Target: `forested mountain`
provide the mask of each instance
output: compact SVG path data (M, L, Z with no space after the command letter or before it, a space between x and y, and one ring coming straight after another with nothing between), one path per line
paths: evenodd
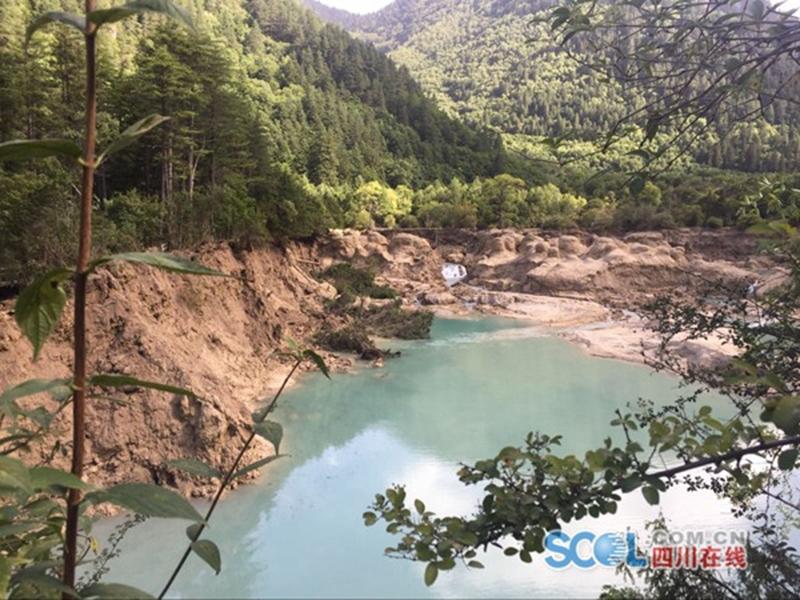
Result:
M165 114L170 120L103 164L97 175L95 215L96 251L116 251L160 245L186 247L208 240L229 240L240 246L314 235L331 227L407 226L460 227L575 227L621 230L686 225L751 224L767 218L800 218L800 201L794 180L768 181L739 174L696 172L690 158L675 164L674 172L634 194L629 193L626 173L639 167L634 138L614 149L618 171L598 178L594 159L581 159L592 144L578 141L558 147L568 161L541 160L543 149L535 135L576 132L588 138L605 129L635 98L617 88L602 85L553 48L547 35L530 46L531 17L542 4L498 1L403 0L372 16L358 17L330 9L324 13L354 28L380 45L359 41L290 0L185 0L199 31L193 34L148 15L103 28L99 40L99 149L146 114ZM80 33L49 25L25 47L25 30L35 14L56 8L80 13L80 0L0 0L0 139L65 137L81 140L84 70ZM18 284L53 265L72 263L78 218L76 170L54 158L32 164L0 163L0 289ZM713 164L740 162L760 168L794 165L798 130L764 123L739 128L721 145L710 138L703 151ZM422 87L392 57L405 62L422 80ZM792 115L774 113L770 118L781 124Z
M317 2L306 0L324 18L337 23L386 52L399 63L405 66L446 109L468 121L517 136L516 145L531 143L527 136L563 136L580 139L594 139L608 131L619 118L643 101L635 92L605 81L570 57L557 43L548 23L535 22L555 3L551 0L397 0L377 13L361 16L320 8ZM800 112L787 103L772 103L765 107L765 117L755 122L739 123L733 118L714 124L712 134L695 150L695 158L702 163L724 168L751 171L795 171L800 165ZM574 49L580 60L580 44Z
M172 120L105 165L98 175L98 202L101 244L104 218L109 220L106 233L112 241L189 243L207 237L301 236L352 221L363 207L354 206L350 190L369 180L418 186L455 177L468 180L501 172L506 158L499 136L470 127L440 111L405 70L376 49L325 23L292 0L185 0L200 33L190 33L154 17L140 17L104 29L99 38L100 146L135 121L153 112L169 116ZM50 9L82 12L79 0L0 0L0 142L18 138L80 137L84 71L81 35L69 28L49 26L25 48L25 31L33 16ZM74 226L74 174L53 159L42 166L0 164L0 271L13 271L12 265L50 263L66 251L57 238Z

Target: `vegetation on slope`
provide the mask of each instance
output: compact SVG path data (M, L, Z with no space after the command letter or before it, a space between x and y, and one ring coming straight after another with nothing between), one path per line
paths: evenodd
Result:
M468 121L493 128L531 144L545 137L593 140L606 133L629 111L646 102L640 91L613 81L583 65L589 48L579 37L572 40L568 49L561 46L548 21L543 23L554 3L548 0L478 0L470 3L448 0L398 0L377 13L363 16L348 15L339 11L322 10L319 14L384 50L413 74L444 108ZM741 123L736 112L721 115L708 134L693 149L693 158L702 164L721 168L751 171L795 171L800 163L800 113L792 101L765 102L762 118ZM786 61L778 61L771 69L771 76L778 81L787 79ZM315 10L319 10L317 3L307 2Z
M360 209L353 205L352 186L369 179L414 186L457 177L468 180L501 172L505 155L499 137L466 126L442 113L405 71L373 48L324 23L290 0L226 0L193 3L193 11L199 34L177 31L146 15L111 26L115 33L100 48L99 133L112 138L143 113L156 112L172 117L163 127L143 138L142 143L108 160L96 175L97 246L113 250L164 243L181 247L208 238L232 239L247 244L272 237L308 237L330 226L347 224ZM40 10L54 8L77 12L78 0L22 3L0 0L0 142L16 138L79 137L84 77L80 34L71 30L47 29L24 49L25 27ZM0 241L0 281L17 281L31 271L72 258L68 240L76 229L77 215L73 197L76 178L55 158L39 165L0 165L0 229L10 233Z

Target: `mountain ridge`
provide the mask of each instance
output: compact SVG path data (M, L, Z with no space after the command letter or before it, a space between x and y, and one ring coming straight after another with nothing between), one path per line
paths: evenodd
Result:
M643 102L640 93L604 79L568 57L546 23L532 22L556 3L550 0L465 0L397 0L374 14L361 16L338 12L325 17L348 29L354 36L373 44L406 68L451 116L513 136L507 140L511 146L533 148L542 137L565 138L590 141L605 135L629 109ZM764 120L740 123L734 114L721 116L708 138L696 149L693 159L705 165L744 171L793 171L800 167L800 111L775 103L767 107ZM576 54L580 57L580 40L574 40Z

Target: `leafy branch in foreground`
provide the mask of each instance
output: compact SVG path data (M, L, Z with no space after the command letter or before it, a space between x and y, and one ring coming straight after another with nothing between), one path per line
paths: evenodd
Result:
M111 595L124 591L118 585L93 583L79 592L75 588L75 567L90 548L79 545L90 525L84 514L88 506L110 503L142 515L203 521L195 509L181 496L169 490L146 484L122 484L104 490L91 488L81 479L86 458L85 406L93 388L130 385L193 396L188 390L120 375L89 375L88 370L87 328L86 323L88 279L97 266L116 259L142 263L173 272L202 275L218 274L181 258L162 255L118 255L91 262L94 175L99 163L112 153L122 150L166 119L156 114L132 125L96 159L97 113L96 41L100 26L143 12L160 13L187 23L188 15L168 0L136 0L121 7L97 11L95 0L85 0L85 16L51 11L36 19L26 31L27 41L41 28L54 22L80 30L84 37L86 82L85 126L83 148L67 140L18 140L0 144L0 161L57 157L71 161L82 169L78 260L75 269L57 268L37 279L19 295L15 309L16 322L33 347L34 360L38 359L45 342L57 326L67 303L66 282L74 282L73 371L69 379L27 381L0 395L0 412L4 436L0 441L0 494L3 498L0 538L4 551L0 558L0 594L26 597L59 594L66 598ZM71 403L72 409L71 472L65 472L46 466L29 467L11 455L47 434L55 417ZM54 410L42 405L29 410L27 399L40 393L50 393L56 402ZM126 587L125 594L146 595Z
M221 485L205 518L182 496L166 488L140 483L124 483L100 490L83 482L83 468L86 461L86 402L102 396L107 388L134 387L198 399L191 390L165 383L148 381L124 374L89 374L86 320L89 277L100 267L115 261L144 265L175 274L230 277L217 271L184 258L162 253L129 252L92 259L93 188L96 169L111 155L123 150L168 119L156 113L133 124L97 156L97 108L96 39L101 27L144 12L164 15L192 28L190 15L169 0L133 0L121 6L97 10L95 0L85 0L84 16L52 11L35 20L27 30L27 41L42 27L55 23L79 29L84 37L86 68L86 98L83 149L69 140L21 140L0 144L0 161L55 157L73 162L82 169L78 260L75 269L55 268L37 279L19 294L15 308L16 322L33 347L33 360L37 360L48 338L57 327L67 304L69 281L74 284L73 366L70 378L26 381L0 395L0 495L3 499L0 520L0 596L27 597L61 595L65 598L122 597L148 597L145 593L132 587L100 581L113 551L99 557L98 574L76 589L76 567L95 546L89 535L91 524L85 512L96 505L111 504L141 516L182 519L193 522L188 531L191 543L163 592L167 591L191 551L197 554L218 572L222 566L219 551L212 541L199 539L226 487L234 480L275 460L283 433L282 426L267 419L292 375L303 362L311 361L328 377L326 363L313 351L295 347L290 354L295 364L269 407L255 415L253 431L226 475L195 460L172 461L172 466L203 476L222 478ZM71 471L66 472L46 466L53 457L32 468L9 455L43 440L56 416L70 404L72 409ZM274 444L276 454L245 466L239 465L258 434ZM49 393L56 403L27 408L34 396ZM57 441L53 455L61 446Z
M736 512L758 511L757 499L777 499L794 512L799 509L776 492L797 466L800 441L800 339L796 320L800 310L800 244L795 229L782 224L765 228L775 235L790 236L780 244L775 259L784 261L792 270L786 281L769 292L754 294L747 281L732 289L713 283L691 303L661 297L643 309L663 341L648 361L655 369L672 371L683 379L688 392L662 408L641 399L634 412L619 411L610 425L620 433L581 457L555 453L561 437L530 433L523 447L506 447L495 457L462 467L458 474L462 484L482 486L485 494L473 516L436 517L420 499L408 507L405 488L397 485L378 495L363 519L368 526L383 520L388 532L401 538L388 554L427 562L425 581L431 585L440 571L455 568L457 560L474 561L478 551L493 546L504 548L505 554L530 563L534 552L542 552L545 533L573 521L615 512L624 494L639 490L649 504L659 505L661 493L682 480L691 490L707 488L730 500ZM690 366L674 352L674 341L719 338L736 350L736 357L715 367ZM710 405L697 406L707 391L721 396L728 405L715 412Z
M294 361L292 367L268 405L253 414L253 431L245 442L233 463L224 474L217 470L197 462L173 461L171 465L200 476L220 478L221 482L208 509L202 522L187 529L190 542L158 597L164 598L182 569L191 553L194 552L218 573L221 569L220 553L215 544L209 540L200 539L218 504L225 490L233 481L282 457L278 452L283 435L283 427L278 423L267 419L276 407L279 399L296 371L304 362L309 361L316 365L326 377L330 377L326 364L318 354L311 350L298 347L294 341L288 340L291 350L288 354ZM275 454L240 468L240 463L258 435L272 444L275 450Z

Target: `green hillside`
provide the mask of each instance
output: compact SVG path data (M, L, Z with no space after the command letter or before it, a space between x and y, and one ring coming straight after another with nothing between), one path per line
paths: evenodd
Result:
M126 246L165 242L180 246L211 238L248 240L287 236L308 236L327 227L352 223L364 207L354 206L351 191L363 181L379 180L394 185L418 186L455 177L467 180L502 172L506 157L499 137L453 119L437 108L410 75L379 51L321 20L291 0L197 0L188 3L200 33L190 34L155 18L140 17L104 30L99 41L100 97L99 116L101 144L144 115L158 113L172 117L166 125L111 161L98 174L98 218L101 244ZM33 16L49 8L80 12L78 0L0 1L0 140L70 136L78 140L82 122L83 57L79 33L53 26L38 34L26 52L23 35ZM0 165L0 228L7 233L0 244L0 281L31 264L47 264L63 258L71 245L36 234L39 228L62 232L65 240L75 226L74 173L54 160L34 166Z
M562 136L589 141L608 131L617 120L642 101L635 92L605 81L573 59L558 45L547 23L534 23L535 18L544 16L552 1L530 0L398 0L377 13L360 17L337 11L319 9L318 3L308 0L309 4L324 17L347 28L357 36L371 42L409 70L445 109L467 121L489 127L516 137L513 142L518 147L530 147L536 136ZM701 163L721 168L751 171L797 171L800 160L800 112L789 103L774 103L765 107L765 118L751 123L738 123L734 117L716 123L711 135L695 148L694 158ZM572 49L580 60L580 44Z

